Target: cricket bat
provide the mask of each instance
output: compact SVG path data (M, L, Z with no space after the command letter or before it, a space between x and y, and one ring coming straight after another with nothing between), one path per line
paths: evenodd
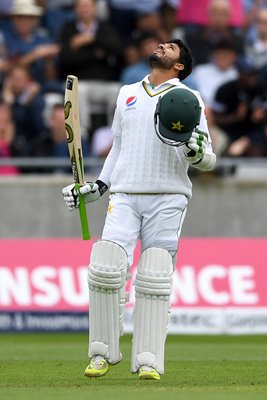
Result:
M84 185L84 169L80 127L78 91L78 78L73 75L68 75L66 80L64 108L65 120L65 126L67 141L71 163L75 186L77 192L79 197L79 210L82 232L82 236L84 240L90 239L90 235L87 217L85 202L83 196L79 194L79 190L82 185Z

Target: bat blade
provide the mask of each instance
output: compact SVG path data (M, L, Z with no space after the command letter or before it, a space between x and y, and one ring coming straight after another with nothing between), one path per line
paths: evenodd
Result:
M82 232L82 236L84 240L90 239L90 235L87 217L85 201L83 196L79 194L79 189L84 183L84 169L81 136L79 114L78 85L78 78L73 75L68 75L66 80L64 109L65 117L65 126L67 141L75 187L79 196L79 210Z

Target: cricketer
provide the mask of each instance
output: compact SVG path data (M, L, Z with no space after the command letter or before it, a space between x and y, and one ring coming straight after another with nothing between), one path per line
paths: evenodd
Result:
M80 188L80 192L84 197L86 203L98 200L109 188L110 199L102 237L94 243L91 254L88 275L90 314L89 312L89 353L90 361L84 373L89 377L102 377L108 372L110 365L121 362L120 337L123 333L122 319L127 296L124 289L137 241L141 240L141 253L135 280L135 302L131 365L131 371L141 379L159 379L164 372L164 352L170 313L170 299L172 288L172 280L181 229L192 193L192 184L188 173L189 165L202 170L211 170L215 165L216 157L213 151L202 99L199 93L188 88L182 81L192 72L193 58L190 50L181 39L175 39L158 46L150 57L151 73L140 82L122 87L119 93L112 126L114 138L113 145L96 182L89 182ZM79 206L79 198L73 184L62 189L65 202L69 210L73 210Z

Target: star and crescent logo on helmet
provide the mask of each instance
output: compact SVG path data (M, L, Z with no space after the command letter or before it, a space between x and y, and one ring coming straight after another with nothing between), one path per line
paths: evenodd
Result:
M172 126L171 129L181 131L184 126L181 122L181 121L176 122L178 123L172 122Z

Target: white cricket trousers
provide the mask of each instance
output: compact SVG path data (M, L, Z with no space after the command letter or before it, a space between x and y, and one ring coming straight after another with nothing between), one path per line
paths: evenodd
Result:
M120 245L127 252L129 266L132 266L134 251L139 238L141 241L142 252L151 247L158 247L167 250L174 258L178 248L178 242L188 203L188 199L185 195L177 194L132 194L116 193L110 195L110 199L103 232L102 239L112 241Z

